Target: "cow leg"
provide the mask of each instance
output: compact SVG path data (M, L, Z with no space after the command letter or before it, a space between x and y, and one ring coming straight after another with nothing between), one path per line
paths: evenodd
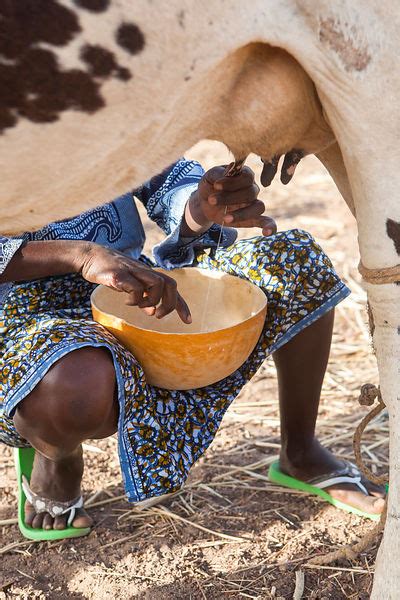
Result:
M375 578L371 600L388 600L398 598L400 583L400 411L400 383L399 379L400 369L400 285L393 284L385 285L378 285L366 284L373 318L374 328L373 339L378 363L381 389L383 399L388 409L390 421L390 454L388 511L386 524L383 538L376 561Z
M400 378L400 283L375 284L365 283L372 316L372 327L373 341L378 364L381 393L389 413L390 431L389 481L388 514L382 543L377 558L372 600L397 600L400 587ZM390 267L400 263L400 257L396 241L387 229L388 222L396 222L400 220L398 201L398 190L394 176L389 187L375 174L380 160L380 156L373 157L365 151L357 157L357 151L351 156L344 156L349 177L357 222L360 254L363 265L368 269L380 269ZM331 174L335 177L335 171L338 163L330 158ZM357 144L348 145L354 149ZM361 141L358 147L361 151L362 146Z
M377 558L372 600L397 600L400 587L400 377L400 283L377 284L365 283L372 316L372 327L373 341L377 359L382 397L389 413L390 433L389 479L390 483L387 519L382 543ZM354 160L349 169L346 163L354 199L361 259L364 266L370 269L388 268L400 262L400 258L391 239L387 232L387 220L393 216L395 220L399 220L397 203L393 201L394 195L385 193L384 187L379 180L374 182L371 174L380 160L367 166L365 158L363 162Z
M388 514L382 543L377 557L372 600L394 600L399 597L400 581L400 377L400 284L377 284L365 283L373 322L371 331L378 364L381 392L389 413L390 425L390 445L389 472L390 488L388 500ZM356 213L359 236L360 253L363 264L368 268L373 269L392 266L400 262L396 232L389 235L387 223L400 221L398 202L398 186L394 175L388 187L387 181L375 176L382 158L378 155L372 157L370 147L357 156L357 149L352 156L345 156L346 166L345 171L340 148L336 145L317 155L330 172L352 211ZM346 140L342 147L362 148L362 142L351 144L351 140ZM386 165L389 173L396 173L396 159L392 165ZM387 133L381 132L375 135L376 139L387 139ZM346 180L346 172L350 175L350 185Z

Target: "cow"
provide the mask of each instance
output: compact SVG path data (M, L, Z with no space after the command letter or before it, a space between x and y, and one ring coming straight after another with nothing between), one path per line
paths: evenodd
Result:
M81 212L144 182L203 137L224 141L237 160L254 151L264 162L262 183L269 184L276 172L279 157L285 155L280 179L287 184L300 158L313 152L327 168L357 221L361 271L368 294L382 395L390 415L390 487L387 522L377 561L372 599L396 598L400 584L400 444L399 375L400 353L400 266L399 137L400 73L395 64L400 51L400 12L392 0L341 0L335 3L324 0L209 0L205 3L192 0L44 0L0 0L0 234L17 234Z

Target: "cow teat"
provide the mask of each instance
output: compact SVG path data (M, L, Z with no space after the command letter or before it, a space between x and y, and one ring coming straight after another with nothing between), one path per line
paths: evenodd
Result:
M294 149L286 153L284 159L281 170L281 182L285 185L291 181L298 164L305 154L301 149ZM264 187L268 187L272 182L277 172L280 155L276 155L269 159L260 158L263 163L263 167L261 175L261 182Z
M268 187L272 182L276 174L280 157L281 156L277 155L270 160L268 160L261 158L261 160L263 163L263 167L261 175L261 182L264 187Z
M286 185L288 183L289 183L293 176L297 166L304 155L303 151L299 149L294 149L286 154L283 163L281 171L281 182Z

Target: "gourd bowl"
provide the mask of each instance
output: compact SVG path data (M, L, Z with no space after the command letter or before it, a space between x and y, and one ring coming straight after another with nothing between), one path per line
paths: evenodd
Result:
M267 298L260 288L248 281L232 275L205 269L190 267L164 272L177 281L178 290L190 307L193 322L189 325L183 323L175 311L161 319L146 315L141 309L126 305L127 294L99 285L94 291L91 298L93 318L111 332L134 356L143 369L148 383L154 386L172 390L184 390L205 387L223 379L238 369L247 359L255 347L263 329L267 307Z

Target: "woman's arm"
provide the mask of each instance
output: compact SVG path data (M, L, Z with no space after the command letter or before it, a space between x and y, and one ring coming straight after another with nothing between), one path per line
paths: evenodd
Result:
M133 195L138 198L145 208L150 219L153 221L169 236L174 233L180 226L187 201L190 197L197 189L203 175L204 171L201 165L195 161L189 160L182 158L168 167L162 172L145 183L139 188L133 191Z
M102 284L115 290L125 292L129 295L127 304L141 307L149 314L161 319L175 309L184 323L191 323L190 310L178 292L175 280L162 273L153 270L142 263L132 259L119 252L92 242L61 240L53 241L36 241L28 242L15 253L0 278L0 283L35 279L72 273L80 273L87 281L97 284Z
M254 173L246 167L238 177L224 177L225 166L216 167L205 173L200 164L195 161L181 159L132 192L144 205L150 218L158 224L168 236L152 250L157 264L167 269L184 267L192 264L197 252L204 249L229 246L235 241L237 234L235 227L260 227L265 235L269 235L277 230L272 219L261 214L265 211L263 203L257 200L258 188L254 183Z
M16 252L0 277L0 283L18 281L31 280L56 275L62 275L79 272L82 266L85 254L87 253L89 244L87 242L59 240L53 241L33 241L23 244Z
M6 268L17 251L21 246L24 242L24 238L11 238L1 235L0 236L0 275L4 272Z

